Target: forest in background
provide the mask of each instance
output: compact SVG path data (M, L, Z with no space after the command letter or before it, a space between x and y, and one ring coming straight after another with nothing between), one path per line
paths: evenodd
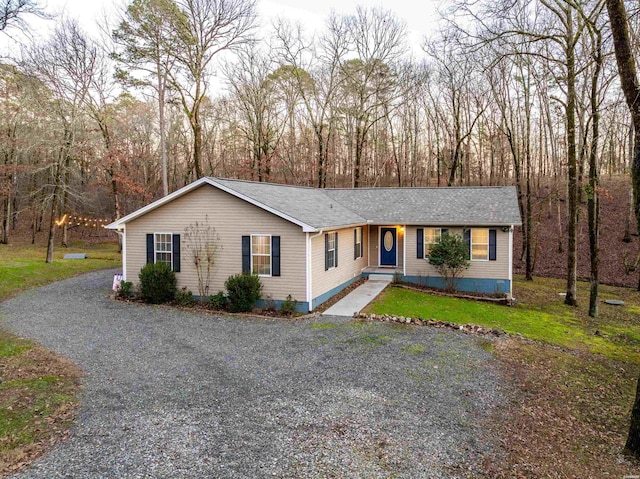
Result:
M330 14L322 31L312 32L285 19L275 21L267 33L260 29L255 2L240 0L133 0L112 25L83 26L71 16L50 19L56 26L49 39L28 41L0 66L0 242L10 242L12 234L41 231L64 245L75 218L116 219L205 175L321 187L516 185L523 220L516 246L516 267L529 276L535 271L561 276L591 258L588 231L601 231L606 256L604 281L629 285L637 284L638 252L631 181L634 139L633 127L619 82L605 2L599 1L536 0L467 2L458 0L441 5L440 27L422 42L420 54L412 56L405 23L390 11L360 6L351 14ZM628 3L633 54L637 55L639 23L636 3ZM31 7L33 15L48 16L35 1L3 2ZM599 203L604 205L605 228L597 226ZM5 28L20 28L15 16L4 23ZM586 224L590 204L594 219Z

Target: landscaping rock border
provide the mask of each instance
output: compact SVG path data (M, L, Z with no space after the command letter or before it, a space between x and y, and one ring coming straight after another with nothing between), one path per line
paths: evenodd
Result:
M373 314L361 313L353 316L354 318L362 320L386 322L391 322L403 324L412 324L422 326L429 326L439 328L448 328L463 332L467 334L488 335L499 337L509 335L503 329L484 327L472 324L460 324L432 319L416 318L383 314Z

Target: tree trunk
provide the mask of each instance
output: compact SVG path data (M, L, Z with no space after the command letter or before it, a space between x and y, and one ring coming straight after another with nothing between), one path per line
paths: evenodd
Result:
M9 244L9 230L11 222L10 220L11 216L11 206L10 193L7 197L3 202L3 209L4 215L2 223L2 237L0 240L1 244Z
M598 156L599 124L598 95L598 82L602 64L601 41L601 33L597 31L597 42L595 54L595 70L592 77L591 94L592 135L589 159L589 180L588 203L588 217L591 272L590 273L590 286L589 317L598 317L599 264L599 237L600 215L598 165L597 160Z
M565 304L572 306L577 306L577 229L578 203L578 191L576 145L576 128L575 121L576 99L575 43L573 28L573 17L572 6L566 5L566 23L567 27L566 42L567 76L567 99L566 106L567 128L568 170L568 213L567 232L568 236L567 259L567 286Z
M158 95L159 117L160 148L162 181L163 189L163 195L165 196L169 194L168 179L168 167L167 162L166 139L165 101L166 77L161 71L160 65L158 63Z
M60 165L58 165L55 180L54 190L52 196L50 212L49 233L47 246L46 259L45 258L46 263L53 263L53 257L55 234L55 221L57 205L58 201L58 197L60 178Z
M199 116L195 111L191 121L194 138L193 146L194 150L193 153L194 171L197 180L204 176L201 168L202 158L202 127L199 122Z
M636 216L638 232L640 233L640 86L637 75L634 57L632 53L627 14L622 0L606 0L620 81L633 122L634 130L634 146L633 161L631 169L632 183L634 195L634 211ZM632 409L629 432L624 451L628 454L640 459L640 380L639 378L634 405Z

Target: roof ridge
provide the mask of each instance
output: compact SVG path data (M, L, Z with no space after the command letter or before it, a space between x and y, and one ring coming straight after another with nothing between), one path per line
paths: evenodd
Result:
M251 180L246 180L234 178L216 177L209 176L208 178L214 181L220 180L234 182L243 183L247 183L259 185L267 185L283 187L303 189L316 190L323 190L323 189L310 186L298 185L293 185L281 183L267 182L262 182Z
M379 190L383 189L392 190L450 190L477 189L494 189L515 188L515 185L497 185L485 186L475 185L473 186L454 186L450 187L448 186L408 187L395 187L391 186L377 187L366 187L350 188L346 187L324 188L325 191L351 191L374 190Z
M212 180L221 180L233 182L246 183L261 185L267 185L283 187L313 190L322 192L337 191L351 191L374 190L388 189L395 190L424 190L428 189L432 190L439 189L437 190L476 189L495 189L512 188L516 185L494 185L484 186L480 185L462 186L416 186L408 187L384 186L348 187L337 187L321 188L312 186L298 185L293 185L284 183L264 182L235 178L217 177L209 176L208 178Z

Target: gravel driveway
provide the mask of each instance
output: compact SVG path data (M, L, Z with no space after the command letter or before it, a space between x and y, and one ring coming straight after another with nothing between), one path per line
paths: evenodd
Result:
M482 339L444 330L331 320L288 321L215 317L166 308L116 302L107 298L113 271L103 271L76 277L25 293L0 305L0 314L8 328L72 359L87 372L83 382L82 403L72 437L17 478L140 478L144 477L287 478L423 478L456 477L458 471L467 470L493 447L483 432L483 423L502 400L499 374L490 354L482 348Z

